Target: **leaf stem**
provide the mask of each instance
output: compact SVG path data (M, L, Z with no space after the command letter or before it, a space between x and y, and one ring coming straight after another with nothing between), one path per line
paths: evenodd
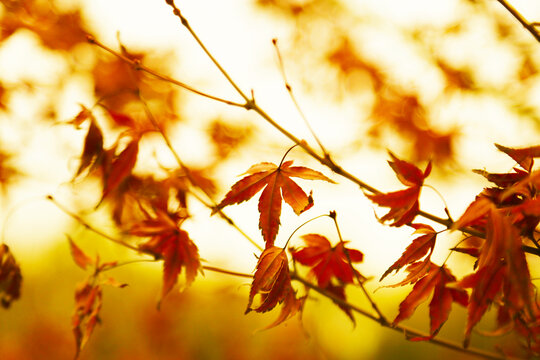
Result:
M297 145L298 147L298 144L294 144L296 145L291 146L285 153L282 158L278 166L278 169L280 169L286 157L292 149L293 150Z
M365 287L363 282L360 278L359 273L353 266L348 249L346 249L344 240L343 240L339 226L337 220L337 215L336 211L330 211L329 217L333 220L339 239L340 243L347 258L348 263L356 279L359 286L373 309L378 315L378 319L381 324L388 325L389 323L378 306L372 298L369 293Z
M191 175L189 168L183 163L179 155L173 146L168 136L155 118L148 105L141 95L139 90L137 92L137 96L143 105L146 115L154 127L160 134L169 150L174 157L178 165L184 172L191 185L201 190L210 201L211 205L194 192L190 190L190 194L194 196L201 203L213 211L216 209L222 219L223 219L233 227L253 245L258 249L262 251L262 247L257 243L238 226L222 209L218 209L217 205L208 192L204 188L199 185Z
M305 225L313 221L322 217L328 216L328 214L322 214L306 221L295 229L290 235L285 244L283 248L285 250L288 244L292 238L295 233L301 228Z
M296 109L300 115L306 126L321 149L321 150L326 157L329 154L318 137L311 126L300 106L294 94L291 86L288 81L286 76L284 64L282 56L277 43L277 39L273 39L272 42L276 51L277 56L282 77L287 91Z

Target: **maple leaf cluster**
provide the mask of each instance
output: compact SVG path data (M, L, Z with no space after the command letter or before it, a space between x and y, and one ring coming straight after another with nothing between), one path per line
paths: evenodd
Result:
M186 286L188 286L192 283L201 267L197 246L193 242L189 237L187 232L179 228L179 223L184 220L177 215L163 212L158 210L155 217L143 221L134 225L129 232L132 235L142 237L151 237L147 242L140 244L138 248L142 251L153 255L157 259L163 259L163 281L162 298L170 292L177 281L178 277L183 269L185 270Z
M258 206L260 214L259 224L266 246L259 259L250 292L246 313L251 311L264 312L271 310L278 304L283 303L280 317L268 327L275 326L294 315L302 308L305 297L297 299L291 281L287 255L285 249L274 246L280 223L281 204L284 200L298 216L313 206L313 197L305 193L290 177L294 177L310 180L322 180L333 183L333 181L317 171L302 166L292 166L293 161L286 161L277 166L272 163L261 163L254 165L246 172L247 176L235 183L217 207L215 212L228 205L240 203L249 199L262 190ZM301 264L311 267L311 274L315 276L321 288L345 301L345 285L361 277L351 264L362 261L364 255L359 251L345 248L343 241L333 248L327 238L317 234L303 235L306 245L299 249L289 248L294 260ZM253 300L257 293L261 295L260 306L252 307ZM354 321L350 308L338 304L350 318ZM335 278L339 283L330 282Z
M101 273L117 266L117 261L100 263L98 256L94 259L87 255L68 237L72 257L77 266L84 270L92 266L93 273L84 281L78 284L75 291L75 308L72 317L72 329L76 343L76 352L75 359L79 356L80 352L87 342L96 326L100 321L99 315L102 305L102 285L109 285L120 288L127 286L127 284L123 284L110 277L105 278Z
M175 287L182 272L185 274L185 285L189 286L201 269L198 249L185 230L179 227L189 217L187 195L192 186L197 186L210 195L216 190L213 181L205 176L202 171L185 168L167 171L166 178L157 179L152 176L142 176L133 173L138 157L140 139L150 130L140 126L130 116L108 110L107 114L116 125L124 129L110 148L104 148L104 135L92 111L84 107L70 123L77 127L88 126L79 166L73 179L78 179L97 175L102 181L101 199L98 206L106 201L112 204L112 216L119 227L134 238L140 239L136 246L124 239L115 241L141 253L153 256L156 261L163 261L163 284L159 303ZM72 321L78 352L82 349L99 320L99 314L102 304L102 284L118 285L110 279L103 279L100 275L104 270L116 267L116 263L99 264L98 259L94 260L85 255L71 240L70 242L73 258L79 267L86 269L92 264L93 272L86 281L80 284L75 293L76 308Z
M452 303L455 302L466 307L468 303L468 293L464 290L450 287L457 280L446 266L438 266L431 261L431 256L435 247L438 233L430 225L412 222L419 213L419 195L425 179L431 173L431 161L424 171L412 164L398 158L393 154L389 153L392 159L389 163L400 182L407 186L407 189L393 192L367 195L368 198L378 205L390 208L389 212L380 219L381 223L391 219L393 222L388 225L398 227L407 225L415 229L415 234L419 234L404 251L400 258L385 271L379 281L381 281L393 272L397 272L404 268L408 274L405 279L389 287L394 287L414 284L410 294L400 303L398 316L391 322L394 326L413 315L418 306L430 297L429 312L431 323L429 336L419 337L414 337L410 340L428 340L436 336L449 317Z
M540 222L540 201L538 190L540 186L540 170L533 170L534 158L540 156L540 146L515 149L495 144L497 148L512 158L518 165L507 173L489 173L485 171L475 171L495 185L484 189L468 207L462 216L454 224L452 228L466 232L471 229L474 234L485 234L474 245L471 250L462 252L470 254L476 258L473 272L458 282L459 287L472 289L468 310L468 317L465 333L465 345L469 344L471 332L491 305L497 307L498 315L497 331L514 329L525 338L525 348L532 354L540 355L540 328L538 324L540 314L535 294L535 287L532 282L525 247L532 245L538 255L537 227Z
M445 265L439 266L430 261L438 234L430 225L411 223L419 212L418 197L424 179L429 174L430 164L423 172L413 165L398 159L393 154L390 164L403 184L408 185L409 189L383 194L368 195L369 199L381 206L390 207L390 211L381 220L393 220L392 226L411 225L419 236L414 239L398 260L385 271L380 281L394 271L398 272L404 267L408 273L404 280L390 287L414 284L410 293L400 304L398 314L393 322L393 326L410 317L418 306L430 297L429 312L431 323L429 336L412 338L411 340L428 340L434 337L448 318L453 301L467 308L468 314L463 346L469 346L472 331L491 306L496 306L498 314L497 333L515 330L525 338L524 345L530 355L538 355L540 338L538 322L540 314L524 248L534 245L533 253L538 254L537 227L540 222L540 204L537 190L540 185L540 170L533 170L534 158L540 156L540 146L517 149L496 145L498 149L512 158L518 165L507 173L489 173L484 170L474 170L495 185L484 189L468 207L461 217L453 223L451 229L463 231L468 236L462 244L450 250L467 254L475 258L474 272L458 280Z

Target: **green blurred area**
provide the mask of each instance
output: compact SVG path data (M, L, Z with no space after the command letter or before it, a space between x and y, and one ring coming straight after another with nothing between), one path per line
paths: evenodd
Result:
M382 327L373 321L357 316L355 327L343 312L329 300L313 294L306 304L302 318L296 317L273 329L258 331L272 322L278 314L277 310L266 314L244 314L250 281L242 279L235 281L228 276L207 271L189 288L182 292L174 291L165 298L160 309L156 308L161 285L161 270L159 264L140 263L123 266L106 274L129 286L122 288L104 286L103 306L100 317L101 321L81 354L81 359L184 359L188 360L217 359L426 359L465 359L474 358L428 343L411 343L405 340L405 335ZM67 241L43 254L39 260L24 267L22 297L9 308L0 310L0 352L2 360L71 359L75 352L75 341L70 327L74 304L73 295L76 284L84 280L88 275L71 261ZM439 336L460 341L464 320L464 309L454 308L454 314ZM405 291L388 291L382 288L375 295L380 305L389 315L396 311L396 303L405 296ZM416 328L427 329L428 323L427 310L422 307L408 324ZM351 301L368 308L359 291L348 292ZM473 345L488 346L491 340L477 337ZM103 262L109 257L102 254Z

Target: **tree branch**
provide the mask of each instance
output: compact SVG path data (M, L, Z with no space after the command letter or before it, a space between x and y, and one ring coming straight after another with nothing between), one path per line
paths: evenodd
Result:
M209 193L195 181L189 168L184 164L179 155L174 148L168 136L155 118L147 104L138 91L138 96L150 121L154 127L160 134L169 150L175 159L178 165L184 172L186 177L191 185L201 190L211 203L209 204L192 191L189 192L200 202L212 211L216 211L220 216L223 219L233 227L253 245L259 250L263 251L263 248L257 243L234 222L222 209L218 209L217 204Z
M63 212L68 215L81 224L89 230L93 232L110 241L122 246L138 252L145 252L137 247L115 238L97 229L85 221L83 218L69 210L63 205L56 200L52 195L47 195L46 199L50 201L54 204Z
M97 40L91 35L87 35L87 41L91 44L95 45L99 47L129 64L136 70L145 72L155 77L156 78L183 88L196 94L216 101L224 103L231 106L243 107L246 105L239 103L235 102L224 99L205 93L194 88L184 83L172 78L165 75L159 73L143 65L140 61L136 59L132 59L108 47Z
M246 100L246 104L242 106L247 110L253 110L277 130L304 150L305 152L335 173L358 185L360 188L373 194L380 194L382 192L361 180L334 162L330 154L326 152L323 157L317 153L306 141L299 139L280 125L260 107L256 103L254 98L250 98L242 91L216 59L206 47L189 24L187 20L175 5L173 0L165 0L166 3L173 8L173 12L180 20L183 26L187 29L198 44L220 71L234 88L240 96ZM452 226L454 222L450 219L445 219L419 209L418 215L447 227L449 230ZM476 236L485 237L485 235L473 229L466 228L459 230L465 233ZM540 250L527 246L523 246L523 251L540 256ZM498 1L511 8L504 0L498 0ZM538 35L537 31L533 32Z
M524 28L531 33L538 43L539 41L540 43L540 34L537 30L535 26L539 23L529 23L514 7L505 0L497 0L502 6L512 14L515 19L519 21Z
M357 313L378 323L382 326L402 333L408 336L428 337L429 335L420 331L404 326L400 324L393 326L383 321L376 316L367 311L356 306L313 284L299 276L295 273L291 273L291 279L299 282L309 288L330 299L336 303L348 308ZM429 338L429 342L458 352L486 359L501 360L507 358L505 357L494 353L472 348L463 348L461 344L437 338Z

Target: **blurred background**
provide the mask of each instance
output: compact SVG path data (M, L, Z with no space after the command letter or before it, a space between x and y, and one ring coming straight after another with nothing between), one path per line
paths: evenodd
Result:
M203 98L132 69L121 60L86 42L86 34L158 71L208 93L232 101L243 102L178 21L164 1L1 0L0 13L0 232L23 270L22 298L0 312L0 359L70 359L76 349L71 330L74 287L88 276L73 263L66 237L68 233L86 253L106 261L138 259L138 255L97 236L44 198L49 194L107 235L124 236L112 201L95 209L101 196L99 177L75 178L88 127L69 124L84 107L91 108L105 134L104 145L110 147L125 128L112 114L125 114L144 128L145 110L132 92L139 89L184 163L201 177L217 202L251 165L264 161L278 163L292 143L254 113ZM286 77L311 127L338 163L364 181L385 192L403 188L386 162L388 150L424 169L430 159L435 167L427 182L440 192L455 219L488 183L470 169L508 172L515 164L493 146L493 142L512 147L538 145L540 125L540 46L497 1L453 0L438 1L310 0L202 0L177 3L197 34L242 89L254 93L256 101L281 125L316 148L316 143L288 95L272 39L277 39ZM413 359L455 358L456 353L431 344L406 342L405 336L357 316L355 325L329 300L315 296L307 301L300 322L298 316L273 329L257 332L277 318L278 312L244 315L250 281L205 271L187 290L170 294L157 312L156 305L161 288L161 264L140 263L114 269L110 274L128 288L105 287L101 321L81 355L81 359ZM312 188L316 206L298 217L284 205L276 245L283 246L294 229L311 218L336 209L343 237L366 255L358 269L372 280L366 284L390 320L410 288L380 288L400 281L401 274L376 281L410 243L412 230L385 227L375 219L385 209L376 209L353 184L335 176L297 148L287 157L326 174L339 185L298 181L307 192ZM182 225L198 247L204 264L251 274L260 251L188 193L190 218ZM178 165L158 134L144 134L134 173L139 179L163 177ZM256 199L225 210L252 239L261 244ZM465 321L465 310L456 306L439 336L460 342ZM444 203L434 190L425 188L421 198L421 208L444 218ZM458 234L446 234L439 239L432 261L440 264L459 240ZM337 242L336 232L330 220L321 219L305 226L299 234L318 232ZM454 254L446 262L458 278L472 270L473 261L464 254ZM512 4L530 21L540 21L540 4L533 0L513 0ZM512 342L511 337L496 338L474 335L472 345L483 349ZM430 322L425 303L406 324L427 331ZM348 300L369 308L357 289L347 289ZM490 330L489 314L477 328ZM302 241L294 236L290 244L300 246ZM538 269L531 265L531 277L537 277Z

